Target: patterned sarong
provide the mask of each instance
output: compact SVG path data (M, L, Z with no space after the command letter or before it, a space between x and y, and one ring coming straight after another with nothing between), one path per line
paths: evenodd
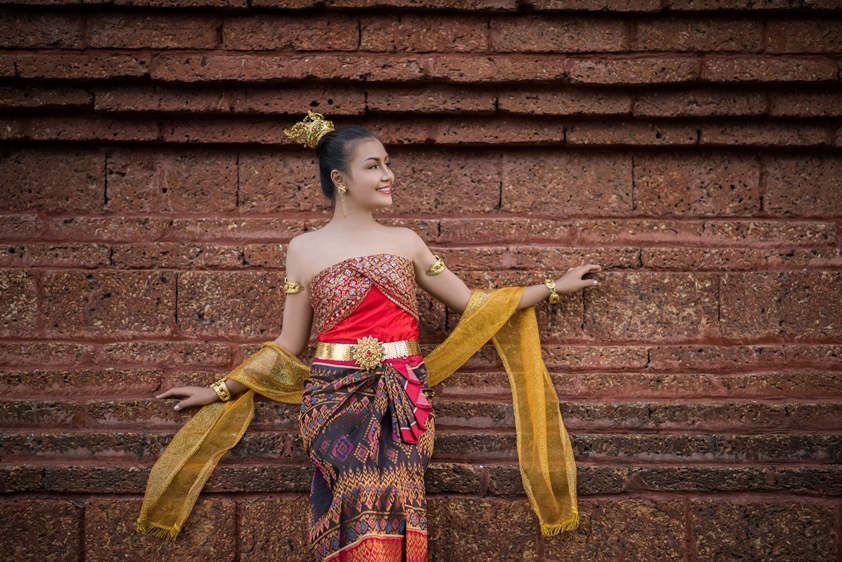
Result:
M316 466L310 497L309 535L318 561L390 562L394 561L421 562L427 560L427 530L424 476L433 449L434 423L429 403L431 393L426 383L427 371L420 355L406 359L388 360L371 373L349 362L314 360L306 383L300 415L300 424L306 453Z

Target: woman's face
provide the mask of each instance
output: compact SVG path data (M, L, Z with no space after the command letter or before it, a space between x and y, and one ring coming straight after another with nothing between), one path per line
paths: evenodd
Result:
M375 139L367 139L357 143L348 167L348 173L344 174L348 195L359 205L366 208L376 208L389 207L392 203L391 191L393 186L394 174L390 168L390 159L381 142Z

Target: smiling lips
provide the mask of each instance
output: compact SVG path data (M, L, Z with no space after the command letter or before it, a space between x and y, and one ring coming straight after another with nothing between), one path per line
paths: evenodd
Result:
M391 186L389 185L377 189L378 192L385 194L391 194Z

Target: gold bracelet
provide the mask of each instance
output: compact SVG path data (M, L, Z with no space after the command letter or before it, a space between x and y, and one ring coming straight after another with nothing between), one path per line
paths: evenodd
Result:
M559 302L560 298L559 294L555 291L555 280L551 279L552 278L548 278L544 280L544 284L549 288L551 292L548 298L549 304L554 305Z
M428 275L433 276L438 274L445 270L446 266L443 261L441 257L437 255L433 255L436 259L435 263L428 269Z
M284 294L294 294L303 291L303 286L298 283L288 281L286 277L284 280Z
M231 400L231 394L226 384L224 379L218 381L211 384L211 388L213 388L216 393L221 401L224 402Z

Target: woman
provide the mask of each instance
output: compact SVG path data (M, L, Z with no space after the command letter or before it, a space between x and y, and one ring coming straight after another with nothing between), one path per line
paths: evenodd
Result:
M373 133L357 126L336 130L318 114L311 114L286 134L316 148L322 191L333 203L333 218L324 228L295 237L288 246L286 261L286 298L281 335L224 380L207 387L184 387L169 389L157 398L183 396L176 409L228 400L252 389L275 398L263 381L282 371L282 392L293 388L290 364L306 349L313 320L319 331L317 348L301 396L300 425L306 452L315 465L310 501L309 534L318 560L426 561L426 505L423 476L433 450L434 432L427 368L418 348L418 318L416 284L455 311L464 312L477 297L410 229L384 226L375 221L373 211L391 206L395 179L385 147ZM502 322L516 310L528 308L543 299L558 300L557 292L571 292L597 283L581 277L600 266L586 265L569 270L561 279L519 289ZM204 480L194 474L187 479L196 496ZM141 529L151 531L145 501ZM498 324L479 340L479 346L502 328ZM240 422L231 431L235 443L245 426ZM223 425L221 412L207 428ZM221 452L194 453L203 460ZM170 482L173 474L149 478ZM558 417L562 440L568 438ZM531 500L533 488L524 481Z

